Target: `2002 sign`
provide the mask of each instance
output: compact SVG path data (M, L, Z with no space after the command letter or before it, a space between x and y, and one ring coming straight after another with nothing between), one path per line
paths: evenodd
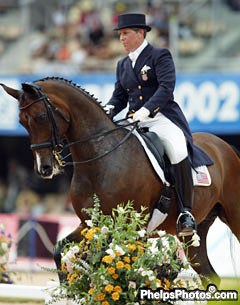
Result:
M179 84L176 89L175 93L176 101L179 103L189 122L196 120L204 124L213 123L214 121L220 123L235 122L239 120L240 116L240 89L236 83L232 81L225 81L218 85L210 81L203 82L198 86L190 82L185 81Z

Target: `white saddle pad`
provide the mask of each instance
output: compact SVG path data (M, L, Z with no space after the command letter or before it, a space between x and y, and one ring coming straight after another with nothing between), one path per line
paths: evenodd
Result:
M201 166L194 169L192 169L193 183L196 186L207 186L211 185L211 179L207 166L203 165L205 166ZM168 182L165 178L164 173L162 169L154 156L139 133L135 130L133 132L140 142L144 148L145 151L154 169L160 178L162 182L168 184Z

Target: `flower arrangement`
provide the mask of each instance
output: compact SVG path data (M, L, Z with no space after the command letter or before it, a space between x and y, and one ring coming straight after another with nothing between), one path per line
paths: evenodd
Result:
M183 246L175 236L168 234L164 231L157 231L150 233L146 232L145 227L147 221L150 216L146 214L146 210L143 206L140 212L135 211L131 202L129 202L125 205L119 205L112 211L112 215L105 215L101 212L99 200L95 196L93 208L84 210L90 215L90 219L86 221L87 226L81 232L81 241L78 243L71 243L67 244L62 255L62 271L66 276L66 280L52 295L52 300L57 301L59 297L73 299L77 304L98 305L118 305L159 304L159 302L149 301L138 301L138 293L139 289L144 288L155 290L161 288L168 290L178 287L186 287L187 284L177 278L179 272L184 268L189 267L186 258L182 260ZM150 238L157 235L157 238Z
M11 280L7 271L7 266L9 258L9 254L10 250L12 244L11 235L6 233L6 231L4 225L0 224L0 283L12 283L12 280Z

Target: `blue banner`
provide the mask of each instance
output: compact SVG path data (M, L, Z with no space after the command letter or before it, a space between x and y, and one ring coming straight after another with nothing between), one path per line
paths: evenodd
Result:
M200 131L209 132L217 134L235 134L240 133L240 74L228 73L207 73L203 74L195 73L179 73L177 76L176 88L174 93L175 99L180 105L190 125L192 132L196 132ZM66 78L78 84L99 99L104 105L108 101L111 96L114 87L115 75L112 73L84 73L79 75L67 76ZM0 88L0 135L26 135L25 131L18 122L18 105L17 101L8 95ZM21 83L26 82L32 82L41 78L41 76L35 75L19 75L15 77L7 76L0 76L0 82L17 89L21 89Z

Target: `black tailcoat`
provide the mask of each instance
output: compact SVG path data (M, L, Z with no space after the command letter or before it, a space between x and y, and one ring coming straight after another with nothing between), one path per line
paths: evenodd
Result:
M129 113L135 112L143 106L150 111L150 116L153 117L159 112L163 114L174 123L183 131L188 142L189 155L191 159L193 166L208 165L212 164L212 160L197 147L193 145L191 132L190 131L189 126L183 113L179 106L174 100L173 92L175 87L176 76L174 63L171 54L168 49L162 48L156 48L149 44L148 44L137 58L134 68L132 68L132 63L128 55L117 62L115 90L108 104L115 105L114 113L118 113L129 105Z

